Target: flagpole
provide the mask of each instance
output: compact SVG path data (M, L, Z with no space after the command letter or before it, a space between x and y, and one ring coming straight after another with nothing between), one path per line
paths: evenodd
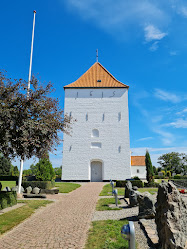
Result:
M28 82L27 93L27 100L29 97L29 92L30 88L31 76L32 64L33 48L34 39L35 23L35 18L36 12L34 9L33 13L34 11L33 24L32 35L31 50L30 59L29 74ZM24 161L21 157L20 164L20 171L19 176L18 191L19 195L21 192L21 187L22 179L23 167L23 163Z

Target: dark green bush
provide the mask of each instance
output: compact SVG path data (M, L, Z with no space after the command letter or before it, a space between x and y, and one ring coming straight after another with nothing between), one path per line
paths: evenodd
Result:
M32 188L37 187L41 189L50 189L54 187L55 185L55 181L24 181L23 180L22 185L25 190L28 186L31 186Z
M14 205L17 203L17 193L13 191L8 192L2 191L0 193L0 210Z
M159 183L155 182L151 182L149 183L144 183L144 187L158 187L159 185Z
M144 183L140 180L132 180L130 181L132 184L132 186L137 186L139 188L143 188L144 187ZM116 187L125 187L126 182L127 183L126 179L125 181L116 181Z
M18 177L16 176L0 175L0 181L17 181L18 179Z
M155 175L154 178L157 179L163 179L163 176Z
M135 180L139 180L141 179L137 176L134 176L133 179Z
M185 175L183 176L178 174L178 175L173 176L172 178L177 179L187 179L187 175Z

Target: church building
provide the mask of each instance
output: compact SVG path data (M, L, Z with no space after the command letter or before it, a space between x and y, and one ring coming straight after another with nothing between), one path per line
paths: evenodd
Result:
M111 74L98 62L96 62L78 79L74 82L64 87L65 93L65 102L64 113L76 120L72 126L71 135L64 134L62 173L62 181L98 181L123 180L131 177L130 147L129 138L129 124L128 101L128 91L129 87L119 81Z

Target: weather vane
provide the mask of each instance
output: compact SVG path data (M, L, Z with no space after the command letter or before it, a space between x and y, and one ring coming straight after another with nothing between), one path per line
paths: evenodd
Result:
M98 49L96 49L96 62L98 62Z

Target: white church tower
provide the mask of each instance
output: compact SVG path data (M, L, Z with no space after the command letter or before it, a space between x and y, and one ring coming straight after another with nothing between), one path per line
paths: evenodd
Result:
M128 98L128 86L120 82L111 75L100 63L96 62L93 66L76 81L64 87L65 91L65 103L64 112L75 119L76 119L72 126L71 136L64 134L63 153L62 176L62 181L96 181L123 180L131 177L130 158L129 129Z

